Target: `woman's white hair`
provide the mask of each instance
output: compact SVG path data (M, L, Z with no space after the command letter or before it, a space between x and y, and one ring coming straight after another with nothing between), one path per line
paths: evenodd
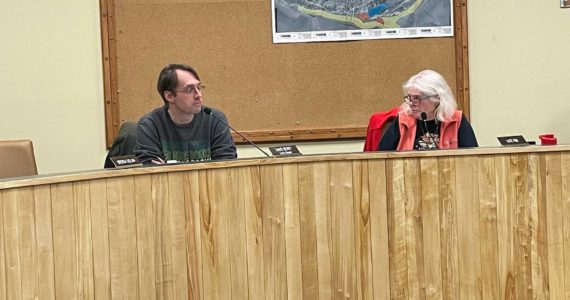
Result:
M457 103L449 86L440 74L432 70L424 70L413 76L402 86L405 95L410 88L414 88L416 89L426 96L435 95L424 101L431 101L439 104L435 112L435 118L440 121L446 121L452 116L457 107ZM405 102L402 106L402 110L409 114L411 114L410 106Z

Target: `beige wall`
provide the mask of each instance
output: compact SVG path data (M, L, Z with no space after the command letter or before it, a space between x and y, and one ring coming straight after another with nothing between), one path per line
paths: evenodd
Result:
M0 30L4 41L0 47L0 139L13 139L28 138L33 139L40 173L48 173L101 168L105 155L104 120L98 0L78 1L49 1L13 1L4 3L0 15ZM559 9L559 0L537 1L501 1L480 0L469 2L469 38L472 124L482 146L497 146L496 136L522 134L530 140L536 140L539 133L554 132L562 143L570 143L570 127L564 123L570 114L570 86L567 73L570 69L570 59L563 56L570 48L570 9ZM362 141L346 141L342 142L296 143L304 154L362 151ZM248 146L239 146L239 157L261 156L258 151Z
M481 145L497 145L496 136L522 134L529 140L538 140L538 135L544 133L555 133L560 143L570 144L570 127L567 122L570 118L570 59L568 55L570 47L570 9L560 9L560 0L534 1L505 1L478 0L469 2L468 10L469 34L469 46L472 122Z
M25 0L21 1L4 1L0 10L0 31L2 38L0 49L0 139L22 139L33 139L39 172L44 173L101 168L105 157L103 94L98 0L80 1L34 1Z

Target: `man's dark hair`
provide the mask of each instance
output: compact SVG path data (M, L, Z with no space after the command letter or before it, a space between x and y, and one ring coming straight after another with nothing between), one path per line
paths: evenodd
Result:
M177 77L176 70L180 70L187 71L193 74L196 79L200 81L200 79L196 71L191 67L187 65L183 64L170 64L161 70L159 75L157 83L157 90L162 98L166 105L168 105L168 102L165 97L164 94L165 91L171 91L175 96L176 94L175 90L178 83L178 79Z

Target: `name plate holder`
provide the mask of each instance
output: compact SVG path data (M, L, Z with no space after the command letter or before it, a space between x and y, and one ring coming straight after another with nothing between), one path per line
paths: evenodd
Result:
M112 157L110 159L116 168L126 168L137 167L142 166L142 163L133 155L126 155L122 156L118 156Z
M302 154L298 149L296 145L285 145L283 146L268 147L273 156L295 156L302 155Z
M507 147L516 146L528 146L530 143L526 141L524 137L521 135L518 135L514 136L507 136L497 137L502 146L509 146Z

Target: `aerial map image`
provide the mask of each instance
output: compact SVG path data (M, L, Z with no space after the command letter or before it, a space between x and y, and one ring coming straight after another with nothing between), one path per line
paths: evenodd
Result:
M452 36L452 0L273 0L274 42L302 42L307 41L388 38L397 38L431 36Z

